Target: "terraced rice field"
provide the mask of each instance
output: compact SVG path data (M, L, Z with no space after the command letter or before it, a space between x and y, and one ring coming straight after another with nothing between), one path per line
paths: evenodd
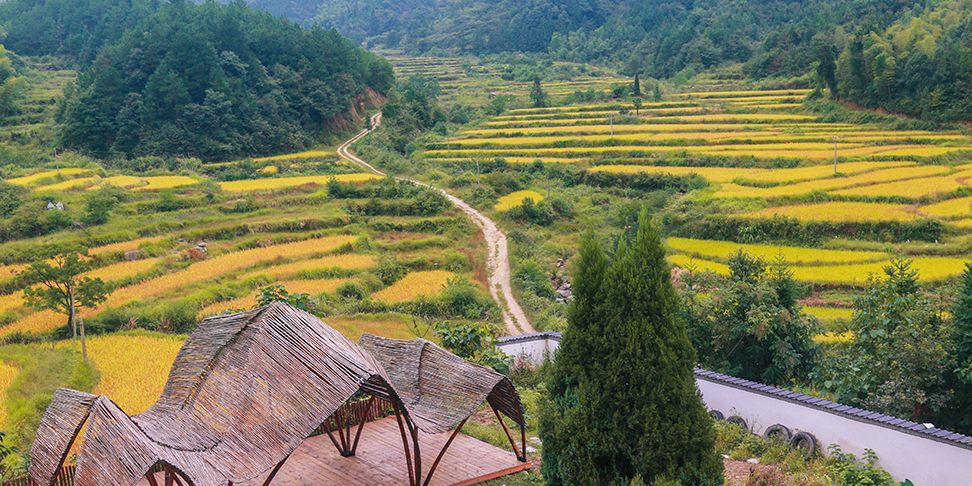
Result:
M390 286L372 294L372 298L391 303L402 302L411 300L422 295L432 297L440 293L449 280L455 277L455 273L439 270L412 272Z
M8 389L16 378L20 370L15 365L5 362L0 361L0 396L5 397ZM6 407L0 405L0 427L6 427L7 413Z
M844 222L867 221L913 221L919 218L915 213L913 206L887 203L839 202L824 202L826 203L773 207L746 215L751 217L766 218L777 216L783 216L804 221L825 221Z
M281 258L299 258L328 252L357 239L354 235L338 235L239 251L218 256L195 263L183 270L168 274L115 290L105 303L93 309L83 309L78 313L82 316L91 316L111 307L119 307L136 300L157 296L181 288L186 288L247 267ZM64 314L46 310L30 314L0 329L0 335L7 335L18 331L40 333L49 331L65 323L66 319Z
M160 397L172 365L184 341L184 336L157 336L120 334L87 338L87 345L89 357L102 374L94 393L111 398L119 407L129 414L136 414L147 410Z
M518 206L522 205L523 201L528 198L532 199L534 203L539 203L545 197L536 191L528 190L522 190L520 191L516 191L500 198L495 206L496 211L505 211Z
M290 187L295 187L307 184L312 184L323 185L334 179L340 182L354 182L365 181L379 178L379 176L372 174L360 173L356 174L329 175L319 176L285 177L281 178L263 179L244 180L220 183L222 190L229 192L238 192L265 191Z
M715 260L727 260L732 253L741 250L750 254L761 257L768 262L781 255L789 265L814 265L843 264L886 261L892 258L890 254L882 252L829 250L823 249L811 249L788 246L783 246L744 244L722 241L692 239L671 237L666 240L666 245L675 252L686 254L699 258Z
M883 267L889 263L892 255L873 252L835 251L806 249L791 247L774 247L766 245L744 245L727 242L712 242L669 238L667 245L680 253L670 254L668 260L671 264L694 271L708 270L724 275L729 275L729 267L724 262L728 254L739 249L761 256L768 262L780 252L785 256L796 280L809 283L860 287L865 284L870 275L883 275ZM918 257L913 258L912 269L918 271L920 281L927 283L937 283L960 275L964 268L966 259L947 257ZM800 252L810 255L801 257Z

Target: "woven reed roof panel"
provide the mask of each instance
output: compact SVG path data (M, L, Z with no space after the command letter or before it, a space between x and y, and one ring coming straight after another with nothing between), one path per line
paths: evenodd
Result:
M360 344L380 362L413 421L422 430L431 434L444 432L453 428L474 413L482 403L488 399L502 412L522 424L523 412L518 395L507 377L490 369L467 361L424 339L399 340L365 334L358 340Z
M32 472L36 472L35 482L39 484L50 484L65 458L72 442L80 430L98 396L70 389L63 388L55 391L51 402L43 416L30 452Z

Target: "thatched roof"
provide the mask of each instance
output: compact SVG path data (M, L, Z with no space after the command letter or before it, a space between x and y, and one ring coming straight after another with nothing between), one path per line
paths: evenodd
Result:
M403 402L411 418L419 429L427 433L440 433L451 429L474 413L487 398L500 411L519 423L523 422L523 411L522 406L509 378L493 370L467 361L424 339L398 340L363 334L358 343L372 354L383 366L392 385Z
M469 416L486 399L522 424L522 412L518 397L506 377L464 361L426 341L406 342L369 337L364 347L352 342L314 316L278 302L249 312L206 318L190 336L178 354L160 399L147 411L131 418L108 398L65 389L58 390L44 416L31 452L30 476L37 485L50 485L80 427L87 421L87 427L79 453L75 484L79 486L134 486L151 466L162 460L182 473L196 486L218 486L250 480L271 469L287 457L329 416L359 390L398 404L403 414L424 432L439 433Z

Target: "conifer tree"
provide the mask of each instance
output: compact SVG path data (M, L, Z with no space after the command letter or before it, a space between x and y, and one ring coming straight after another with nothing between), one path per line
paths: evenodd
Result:
M641 97L641 90L640 85L639 74L636 73L635 76L633 90L633 95L637 97Z
M581 244L578 269L573 280L574 299L568 310L568 323L547 389L551 400L540 416L540 435L544 445L542 471L549 485L582 485L625 484L639 474L647 485L665 478L687 485L722 485L722 461L715 452L713 427L695 386L693 367L696 356L683 325L676 318L676 298L657 227L649 223L646 210L641 212L636 241L629 249L622 243L610 264L591 230L586 233Z
M961 287L955 303L952 309L953 321L950 338L951 344L950 353L955 362L955 367L952 380L955 393L949 405L949 413L947 419L950 429L967 434L972 432L972 263L967 262L965 270L961 277Z

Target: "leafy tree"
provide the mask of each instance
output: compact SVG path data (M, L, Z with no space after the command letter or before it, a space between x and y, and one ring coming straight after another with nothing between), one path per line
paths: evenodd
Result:
M611 263L590 229L582 238L577 271L573 280L574 297L568 309L568 322L547 388L551 400L540 416L540 438L544 441L542 471L550 485L574 484L581 485L625 484L639 474L648 484L666 479L694 485L722 485L722 460L715 452L715 434L695 386L693 369L696 355L685 329L676 316L677 296L671 283L658 228L649 222L647 211L641 211L636 240L630 250L622 241Z
M660 86L656 84L653 91L653 101L658 102L662 100L662 94L660 88Z
M530 93L530 97L533 103L533 106L538 108L547 107L547 94L542 88L539 78L534 78L532 87Z
M115 207L119 201L118 197L112 189L108 188L102 188L85 196L85 213L83 217L84 223L91 225L99 225L107 222L111 212Z
M640 114L640 109L643 105L643 100L640 98L634 98L633 101L633 106L635 107L636 111L636 116Z
M477 323L454 324L447 320L435 323L433 327L435 335L440 339L443 347L460 357L493 369L504 374L508 374L510 362L513 358L508 356L496 347L496 341L491 330L486 323Z
M91 268L89 262L82 258L87 254L87 249L48 245L44 245L37 253L38 258L19 274L19 278L28 285L24 290L24 305L38 309L47 309L66 313L75 338L77 334L76 314L78 309L83 307L92 308L107 300L112 290L101 278L80 277ZM83 323L82 325L82 350L85 352Z
M254 308L261 307L276 301L282 302L319 317L325 317L323 310L305 293L289 293L282 284L275 284L259 289Z
M851 331L853 338L850 343L838 348L832 363L826 363L816 372L826 388L843 395L854 396L868 409L910 420L919 421L939 411L949 399L950 393L945 386L945 372L953 369L946 346L949 337L947 328L927 297L919 289L917 282L917 271L911 269L911 260L896 258L883 268L884 278L873 275L867 280L865 292L854 299L854 315L846 327L838 331Z
M785 261L780 255L768 267L762 259L740 250L729 257L730 274L726 279L711 273L690 274L683 277L682 291L684 302L683 310L692 340L699 353L699 361L702 366L734 376L767 384L780 385L794 381L808 381L819 353L812 337L820 330L815 318L805 315L797 302L797 286Z

